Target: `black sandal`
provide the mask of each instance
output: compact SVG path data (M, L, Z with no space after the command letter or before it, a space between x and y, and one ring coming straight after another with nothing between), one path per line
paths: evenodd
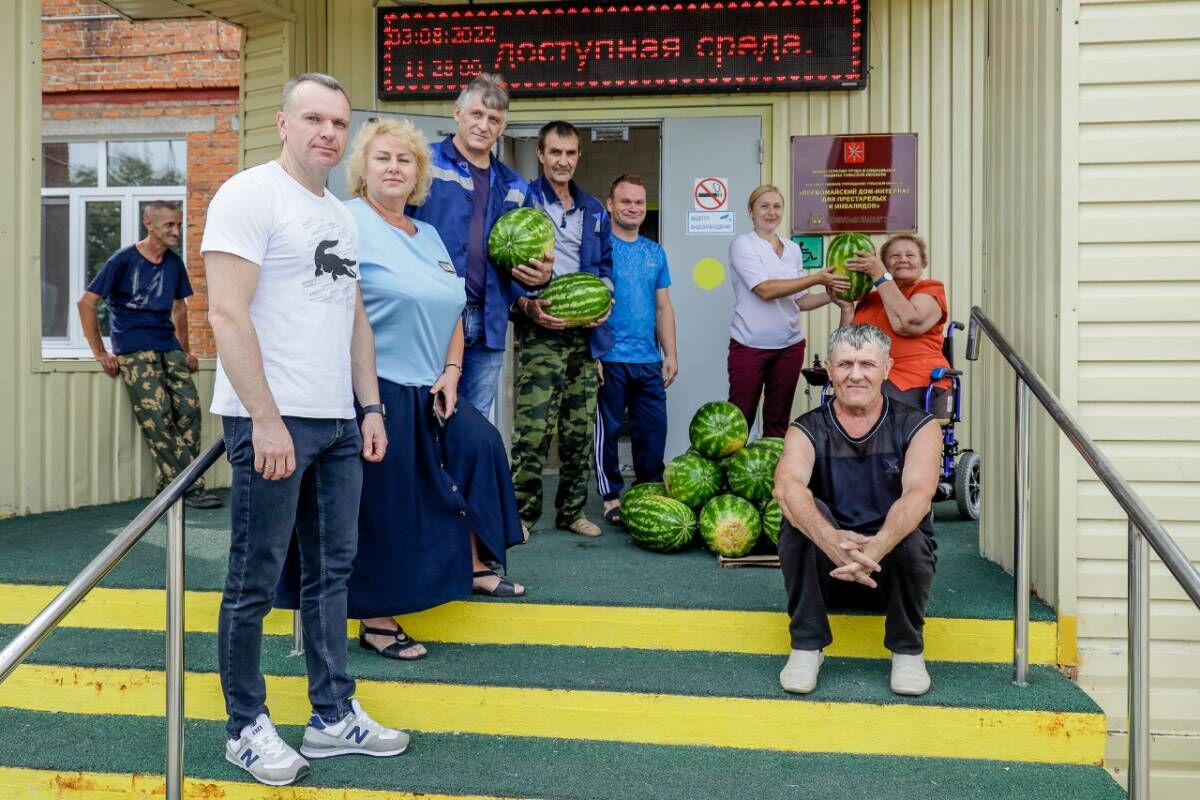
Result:
M413 649L421 643L412 638L400 627L394 630L373 628L360 624L359 643L362 648L370 650L386 658L404 661L414 661L425 657L429 651L413 656L406 656L405 653ZM393 637L395 641L383 648L377 647L366 639L366 635L387 636Z
M609 509L603 513L604 520L610 524L619 527L624 527L620 515L620 507L619 505Z
M495 597L506 598L520 597L524 595L525 591L517 592L515 584L507 578L501 578L492 568L473 572L473 579L478 578L492 576L499 578L498 582L494 588L490 590L485 589L473 583L473 593Z

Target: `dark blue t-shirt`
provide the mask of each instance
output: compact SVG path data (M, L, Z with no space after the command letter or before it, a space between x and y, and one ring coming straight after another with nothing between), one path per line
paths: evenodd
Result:
M472 209L468 239L467 260L466 290L468 301L475 304L483 304L486 292L486 240L487 236L486 223L490 193L490 168L480 168L467 161L473 182Z
M172 310L175 301L189 296L193 293L182 258L168 249L161 263L155 264L147 260L133 244L115 253L86 289L104 298L109 305L112 351L119 355L148 350L163 352L181 349L172 320Z

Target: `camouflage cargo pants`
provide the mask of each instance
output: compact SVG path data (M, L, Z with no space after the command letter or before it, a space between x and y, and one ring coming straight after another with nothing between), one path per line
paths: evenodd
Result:
M520 346L511 455L513 479L519 514L524 524L532 526L541 514L543 498L542 472L553 434L557 428L559 437L560 479L555 501L557 526L566 527L581 516L586 500L592 461L592 440L598 381L595 360L591 356L587 331L577 330L555 333L530 324L518 333Z
M120 372L130 398L137 421L156 465L156 492L160 491L199 454L201 412L198 394L187 367L186 356L180 349L166 352L140 351L118 356ZM203 487L203 480L198 480L194 486Z

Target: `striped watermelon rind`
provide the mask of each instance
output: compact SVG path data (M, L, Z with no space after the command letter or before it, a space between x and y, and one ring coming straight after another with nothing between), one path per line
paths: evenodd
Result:
M558 276L553 279L544 291L539 295L539 299L551 301L545 312L564 321L567 327L577 327L590 324L604 316L612 305L612 293L599 277L587 272L576 272Z
M782 511L778 501L773 498L764 504L761 514L762 534L775 545L779 544L780 531L783 519Z
M731 491L735 494L748 500L757 506L770 499L774 486L774 477L779 458L769 446L750 446L742 449L730 456L726 474L726 478Z
M621 517L634 542L640 546L656 552L672 552L687 546L694 538L697 524L695 515L692 510L682 503L671 498L653 495L643 495L622 503Z
M710 459L719 459L734 453L745 446L749 431L747 421L738 407L726 401L712 401L702 405L695 413L689 425L689 436L692 447L699 454Z
M505 213L497 220L489 234L487 244L489 258L499 268L509 274L515 267L528 264L531 259L541 259L553 249L555 239L553 222L546 213L537 208L523 207Z
M721 494L706 502L699 516L700 533L709 549L717 555L732 558L743 557L751 551L761 535L761 519L757 508L744 498L729 494Z
M664 471L664 481L669 496L693 508L699 508L721 490L721 473L717 464L694 453L684 453L668 463Z
M850 280L850 288L846 291L837 293L838 299L856 302L870 292L873 287L873 281L867 273L852 271L846 268L845 261L861 251L875 252L874 244L866 235L859 233L843 233L836 236L831 240L827 251L826 264L833 267L835 273Z
M751 447L759 447L768 448L781 455L784 448L784 439L781 437L762 437L751 442L746 446Z
M665 497L669 496L664 482L644 482L635 485L626 491L622 498L622 503L628 502L643 496L661 496Z

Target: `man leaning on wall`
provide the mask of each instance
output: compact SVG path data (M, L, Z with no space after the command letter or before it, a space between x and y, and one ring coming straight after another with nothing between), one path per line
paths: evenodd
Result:
M174 249L181 241L182 213L176 205L162 200L148 204L143 214L146 238L114 253L77 302L82 328L93 354L110 377L122 376L139 426L154 461L158 494L199 454L201 415L198 393L190 375L198 369L197 358L188 351L188 313L185 299L193 293L184 263ZM214 508L223 505L218 497L206 491L201 478L183 499L192 508ZM106 348L99 325L99 301L108 303L112 352Z

